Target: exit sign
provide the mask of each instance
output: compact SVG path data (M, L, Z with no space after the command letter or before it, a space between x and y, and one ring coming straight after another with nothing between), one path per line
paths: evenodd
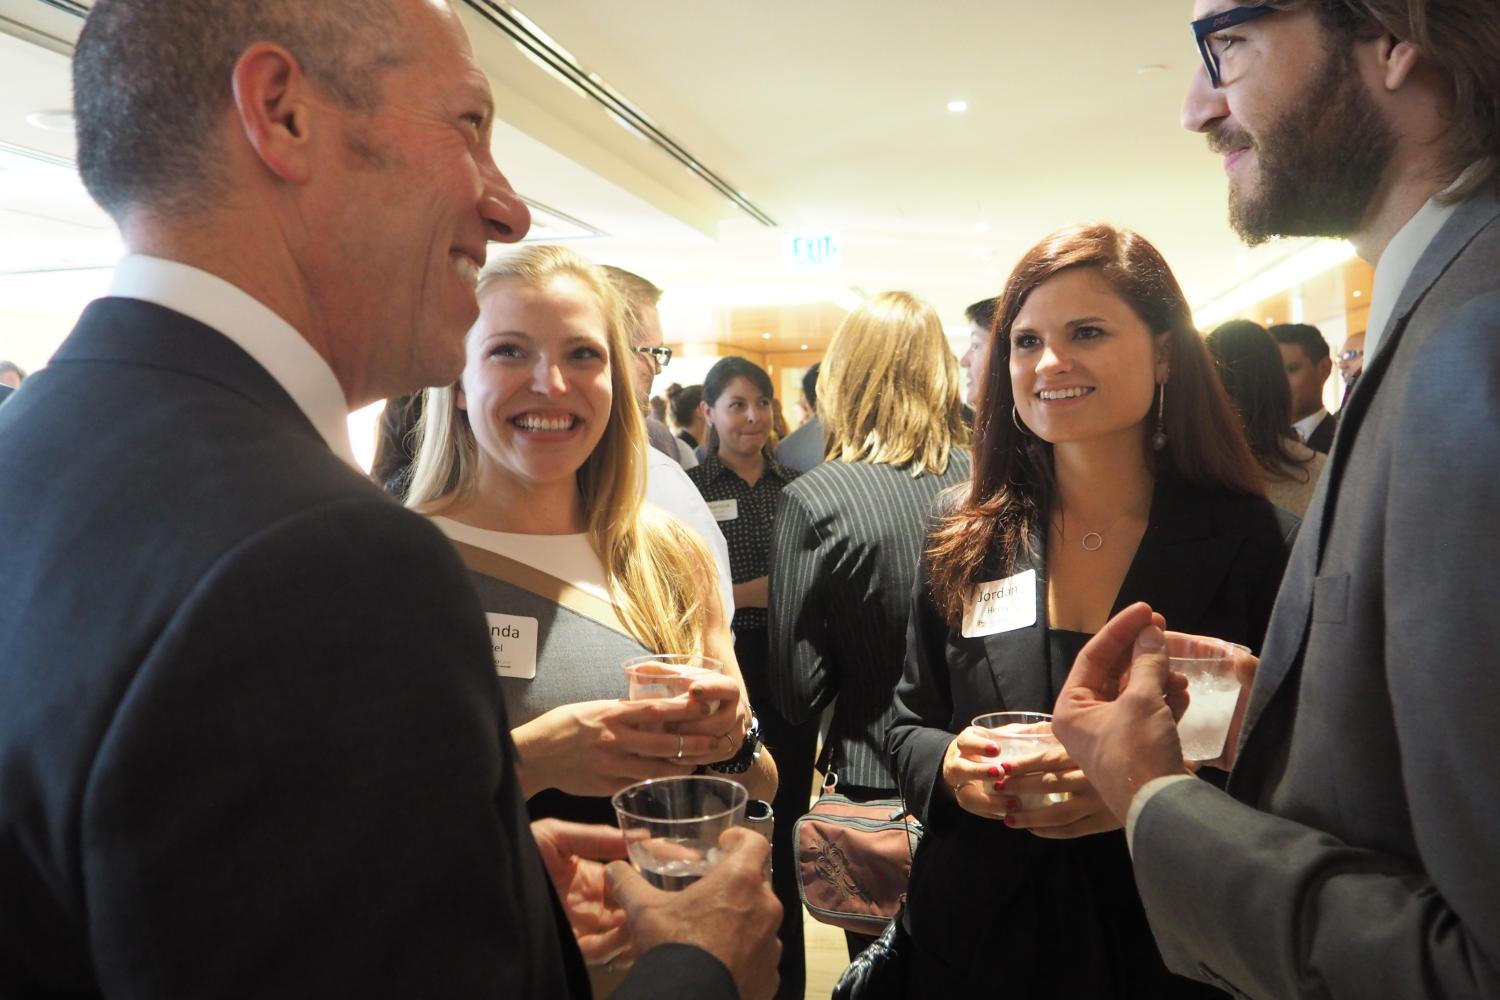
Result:
M788 242L788 259L793 266L801 268L835 268L839 266L841 250L837 235L832 232L804 232L793 235Z

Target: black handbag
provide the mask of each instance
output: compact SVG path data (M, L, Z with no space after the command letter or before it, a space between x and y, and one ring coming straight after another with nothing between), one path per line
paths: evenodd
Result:
M855 958L840 977L832 993L832 1000L899 1000L907 996L907 984L912 942L898 914L877 939Z

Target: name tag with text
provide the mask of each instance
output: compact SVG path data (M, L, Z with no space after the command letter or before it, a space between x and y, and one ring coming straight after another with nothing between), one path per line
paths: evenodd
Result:
M530 680L536 678L537 660L537 642L539 623L537 618L493 613L485 613L497 676Z
M737 499L729 499L709 502L708 506L716 521L721 522L736 520L738 518Z
M961 634L967 638L982 637L1011 631L1035 625L1037 620L1036 601L1036 570L1028 570L1004 579L976 584L966 602Z

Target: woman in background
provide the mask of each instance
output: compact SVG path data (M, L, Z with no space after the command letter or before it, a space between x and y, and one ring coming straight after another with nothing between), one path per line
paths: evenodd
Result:
M707 420L702 411L703 389L702 385L679 386L675 384L667 389L671 422L676 432L676 437L696 453L707 437Z
M767 622L769 561L774 515L779 495L796 475L773 458L769 446L775 404L772 382L764 370L743 357L725 357L714 364L703 382L703 411L710 427L703 462L687 472L715 514L729 546L736 609L733 620L735 648L752 704L756 705L764 741L775 759L780 777L779 791L773 805L776 817L772 851L773 887L783 906L781 980L778 997L802 999L805 988L802 911L795 878L796 860L791 837L793 820L807 810L816 740L816 724L791 725L773 708L769 675Z
M824 750L839 792L860 802L894 795L897 788L885 751L886 732L894 716L893 693L901 674L913 582L932 503L940 491L969 479L968 432L961 421L960 372L935 309L907 292L888 292L866 301L848 315L834 335L820 369L817 403L829 458L783 489L775 525L770 578L771 695L782 717L796 724L815 719L829 703L835 707ZM869 937L846 931L851 959L870 942Z
M1265 479L1268 499L1278 507L1302 517L1305 513L1326 457L1300 442L1291 424L1291 395L1277 342L1267 329L1249 320L1232 320L1218 326L1204 341L1218 362L1218 375L1241 421L1251 451Z
M888 744L901 788L927 830L914 862L903 927L912 939L909 995L943 997L995 989L1037 998L1161 998L1218 996L1217 991L1169 974L1157 950L1134 884L1124 836L1086 779L1061 749L1001 765L987 731L969 726L972 717L996 711L1050 712L1079 648L1118 609L1142 599L1166 617L1168 627L1259 647L1278 587L1289 533L1263 495L1260 477L1175 278L1155 248L1134 233L1097 226L1062 230L1029 250L1002 292L978 410L972 480L950 502L929 536L909 622L907 658ZM1069 793L1068 799L1024 809L1018 796Z

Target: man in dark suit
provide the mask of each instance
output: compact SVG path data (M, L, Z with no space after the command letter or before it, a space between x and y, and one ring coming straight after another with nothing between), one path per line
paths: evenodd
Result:
M488 152L493 99L455 12L433 0L96 0L74 58L80 173L93 196L116 218L131 254L118 266L111 295L91 305L52 362L0 414L0 533L10 540L0 589L0 995L13 996L301 997L305 996L584 997L590 988L552 876L589 954L601 960L631 945L637 966L617 996L768 996L775 985L777 905L761 881L766 845L749 833L726 839L726 860L686 892L660 893L618 861L607 870L591 858L623 856L619 832L564 824L528 826L480 608L451 546L352 468L345 419L350 408L457 377L487 241L520 239L530 219Z
M1344 234L1376 269L1363 372L1342 413L1337 445L1298 537L1249 695L1228 794L1186 777L1167 695L1180 702L1149 607L1127 608L1080 656L1058 703L1054 728L1131 836L1137 881L1163 953L1173 968L1249 997L1500 997L1500 876L1488 852L1500 836L1500 785L1489 763L1500 757L1500 683L1488 645L1500 608L1500 533L1492 529L1500 484L1500 123L1499 6L1460 0L1328 0L1259 6L1197 0L1206 66L1191 85L1184 120L1227 156L1233 219L1244 236Z
M1324 408L1322 400L1324 386L1333 368L1329 346L1315 326L1298 323L1273 325L1269 329L1280 350L1292 400L1293 428L1300 439L1313 450L1326 455L1330 451L1338 419Z
M825 435L817 409L817 382L821 365L815 362L804 374L802 380L803 398L808 416L804 423L780 442L776 450L776 457L783 465L798 472L806 472L822 464L825 456Z

